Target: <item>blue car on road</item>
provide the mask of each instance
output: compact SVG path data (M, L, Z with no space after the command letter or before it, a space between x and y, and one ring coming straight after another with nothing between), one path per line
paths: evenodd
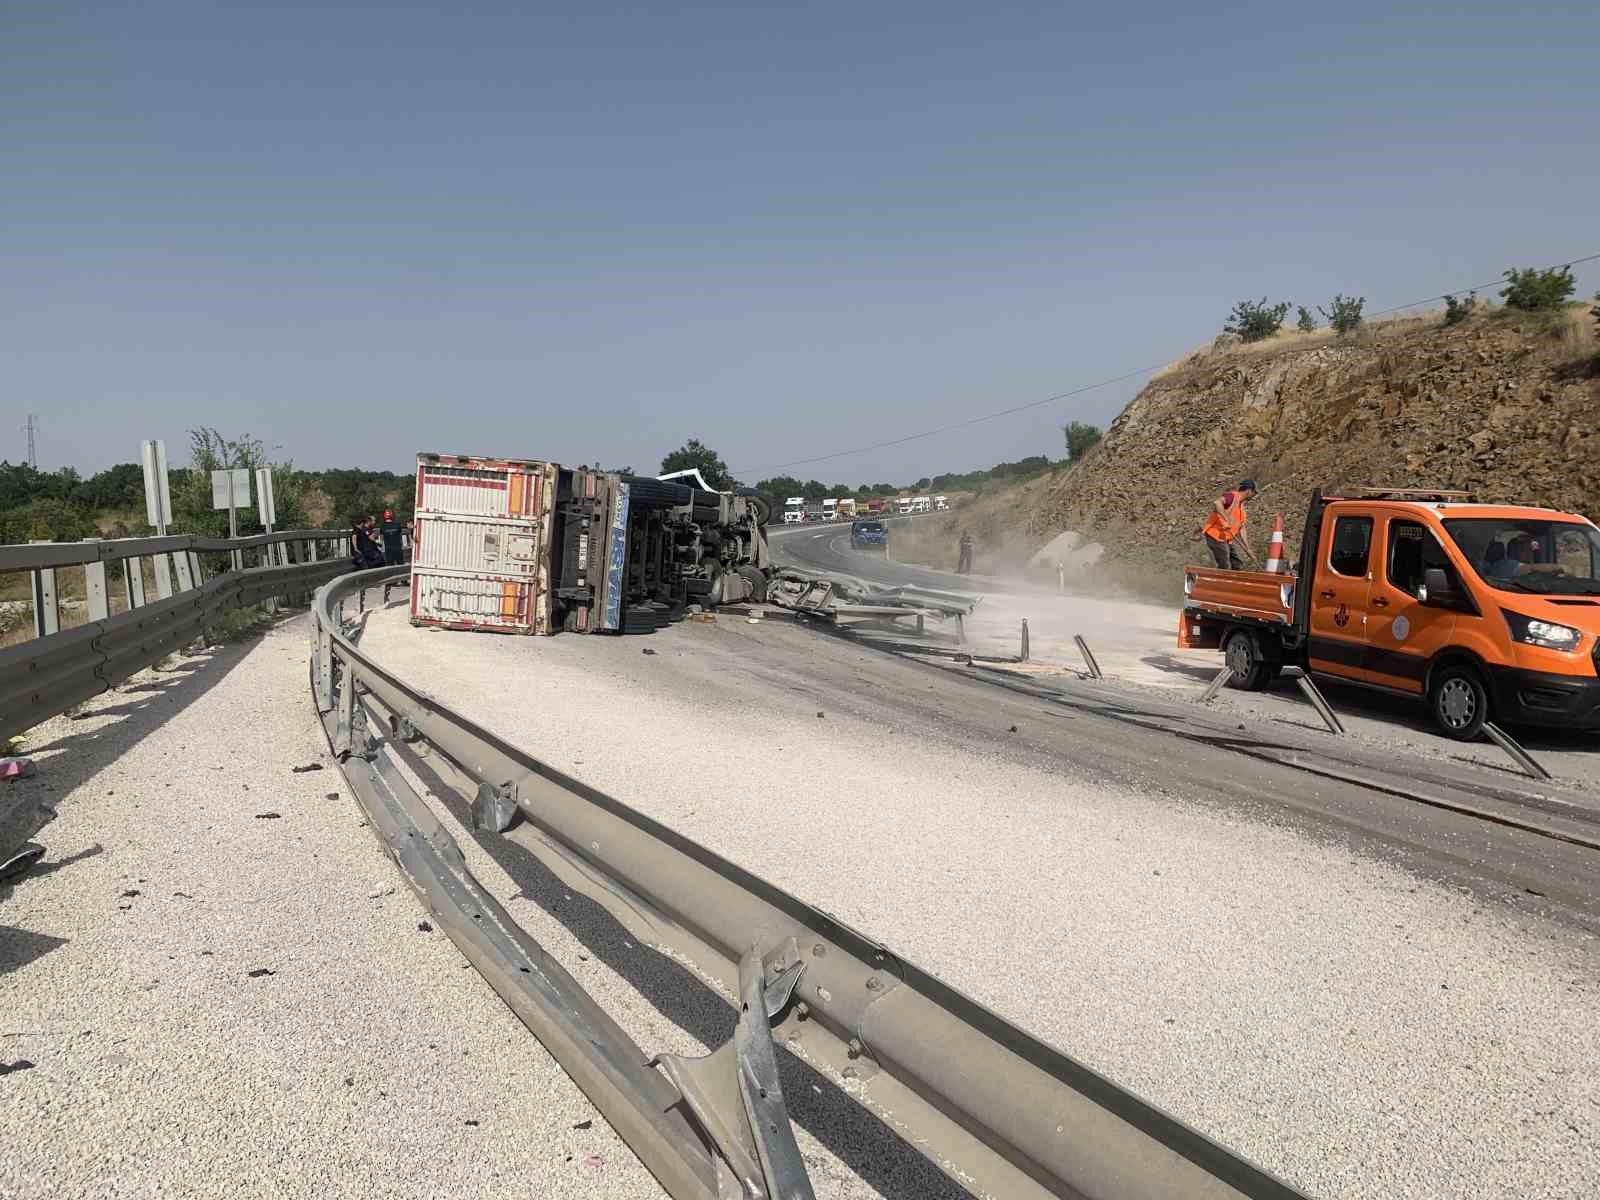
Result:
M888 530L881 520L857 520L851 523L851 545L853 549L875 550L881 553L886 553L888 538Z

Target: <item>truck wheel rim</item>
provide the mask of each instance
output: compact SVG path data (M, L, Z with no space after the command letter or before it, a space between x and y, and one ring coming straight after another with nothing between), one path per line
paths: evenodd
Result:
M1477 703L1475 689L1464 679L1454 678L1444 682L1440 692L1440 707L1442 718L1448 726L1454 729L1463 728L1470 723L1476 711Z
M1227 663L1237 677L1244 677L1251 671L1253 654L1246 638L1235 638L1230 643L1227 653Z

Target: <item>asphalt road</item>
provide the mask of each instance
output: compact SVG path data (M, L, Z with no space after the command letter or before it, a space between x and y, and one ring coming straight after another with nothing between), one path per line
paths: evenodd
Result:
M1176 649L1177 595L1169 606L1126 595L1099 595L1083 588L1061 594L1007 578L956 575L893 561L893 524L889 557L851 549L847 525L768 530L776 560L800 570L846 575L887 585L908 585L978 594L981 598L966 627L971 647L988 654L1015 654L1021 618L1029 619L1034 667L1076 672L1083 664L1072 635L1084 635L1107 676L1125 685L1148 689L1152 695L1198 694L1222 666L1219 653ZM1514 763L1488 740L1465 744L1438 736L1421 705L1360 687L1324 680L1320 685L1348 731L1344 739L1378 753L1399 753L1444 765L1472 764L1497 777L1517 774ZM1593 734L1515 729L1519 741L1564 785L1591 791L1600 802L1600 739ZM1322 730L1322 725L1291 680L1285 678L1256 694L1224 689L1210 706L1256 727Z

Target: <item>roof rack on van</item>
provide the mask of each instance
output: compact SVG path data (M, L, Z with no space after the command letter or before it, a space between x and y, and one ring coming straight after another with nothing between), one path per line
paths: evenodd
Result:
M1418 501L1440 501L1471 502L1472 492L1464 490L1378 488L1356 488L1351 490L1351 497L1365 499L1388 499Z

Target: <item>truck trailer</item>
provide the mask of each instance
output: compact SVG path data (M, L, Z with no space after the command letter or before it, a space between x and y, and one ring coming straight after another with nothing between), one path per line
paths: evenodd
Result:
M1221 648L1233 688L1263 688L1286 667L1424 702L1440 733L1471 741L1489 720L1537 727L1600 730L1600 529L1582 516L1529 506L1473 503L1467 493L1363 488L1347 496L1325 495L1320 489L1312 495L1294 574L1186 568L1178 644L1182 648Z
M647 633L686 614L690 608L764 599L772 565L764 528L770 515L768 502L754 491L714 492L686 483L530 460L425 453L418 456L411 589L411 623L455 629L523 633Z

